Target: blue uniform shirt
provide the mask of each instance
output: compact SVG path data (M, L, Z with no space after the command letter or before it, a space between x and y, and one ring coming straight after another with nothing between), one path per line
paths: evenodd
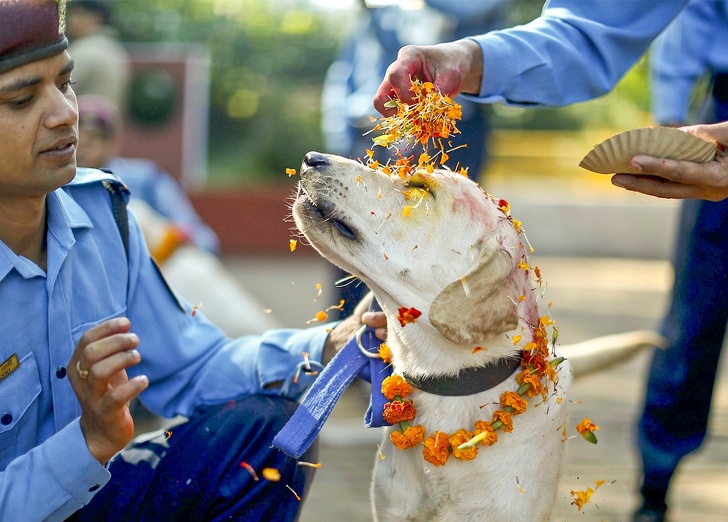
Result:
M715 73L728 73L728 0L693 0L659 37L655 42L650 57L653 117L661 124L677 123L682 124L690 123L688 116L693 89L698 79L707 71Z
M80 407L65 372L76 371L65 368L79 339L87 329L113 317L127 316L140 341L141 364L127 370L130 378L143 373L149 377L150 385L140 398L152 411L167 417L190 414L199 404L218 403L260 392L268 382L285 381L282 391L274 391L296 399L314 379L302 372L294 384L294 376L304 362L302 352L308 352L313 361L320 361L328 329L324 326L302 330L275 330L260 336L229 339L200 313L192 315L190 304L182 301L170 291L148 252L139 228L131 216L128 258L112 210L111 197L100 181L116 179L98 170L79 169L75 181L47 195L47 273L0 242L0 301L3 310L0 325L0 364L16 355L20 365L0 380L0 521L62 520L90 501L95 491L109 480L109 472L90 455L79 426Z
M501 103L514 106L562 106L595 98L608 92L644 53L655 38L685 6L689 0L551 0L545 4L541 17L523 26L497 31L474 37L481 47L484 61L484 69L479 96L471 98L484 103Z

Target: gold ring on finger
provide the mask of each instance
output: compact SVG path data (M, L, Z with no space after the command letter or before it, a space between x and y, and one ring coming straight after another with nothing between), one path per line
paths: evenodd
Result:
M79 376L82 379L87 379L89 376L89 371L87 370L82 370L80 365L80 361L77 361L76 366Z

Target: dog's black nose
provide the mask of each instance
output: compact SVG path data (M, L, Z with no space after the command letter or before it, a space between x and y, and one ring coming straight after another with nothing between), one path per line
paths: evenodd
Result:
M326 166L329 162L327 158L324 154L318 152L312 151L307 153L304 159L304 163L309 166L314 167Z

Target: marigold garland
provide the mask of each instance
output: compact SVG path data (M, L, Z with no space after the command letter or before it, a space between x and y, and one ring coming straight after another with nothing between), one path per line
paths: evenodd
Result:
M487 446L495 444L498 440L497 430L509 433L514 429L513 417L526 412L528 405L527 398L540 395L546 400L549 383L555 383L557 379L556 369L565 358L561 357L548 360L550 353L546 327L552 325L553 321L547 316L542 316L537 326L532 327L533 341L528 343L522 353L521 366L524 370L515 377L519 386L517 392L507 391L501 394L500 401L501 408L495 411L490 422L483 420L476 421L472 431L463 428L451 434L438 431L428 436L424 427L420 425L413 426L408 423L416 417L416 409L412 401L406 398L412 393L412 387L401 375L393 374L382 381L381 391L388 400L384 407L383 417L388 423L399 426L399 430L393 430L390 434L390 441L400 450L408 449L424 443L423 456L425 460L436 466L444 465L451 455L460 460L473 460L477 455L478 445ZM598 427L585 418L576 429L586 438Z

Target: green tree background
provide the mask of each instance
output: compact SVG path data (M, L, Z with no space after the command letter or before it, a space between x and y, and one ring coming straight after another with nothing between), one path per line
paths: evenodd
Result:
M187 42L208 45L211 55L208 175L211 184L266 183L286 180L285 168L297 168L305 151L324 149L320 128L320 98L323 79L339 45L357 16L357 9L327 9L309 0L117 0L114 21L124 42ZM559 109L518 109L496 106L489 108L496 129L580 130L591 126L622 130L644 121L649 101L644 60L626 76L614 92L597 100ZM511 24L524 23L538 15L542 6L542 0L514 0Z

